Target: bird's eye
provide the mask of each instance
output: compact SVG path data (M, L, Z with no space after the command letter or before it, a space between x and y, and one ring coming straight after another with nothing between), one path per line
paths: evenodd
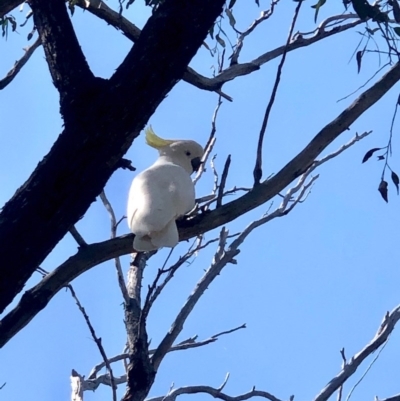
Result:
M191 156L191 152L189 151L187 151L185 152L186 156Z

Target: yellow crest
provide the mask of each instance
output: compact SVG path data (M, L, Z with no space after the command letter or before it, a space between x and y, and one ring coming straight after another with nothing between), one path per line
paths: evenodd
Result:
M157 149L167 146L175 142L174 140L167 140L163 139L156 135L151 126L150 124L145 130L145 135L146 143L150 146Z

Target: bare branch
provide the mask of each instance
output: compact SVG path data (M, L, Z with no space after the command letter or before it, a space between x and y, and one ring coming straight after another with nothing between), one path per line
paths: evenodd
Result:
M397 395L383 399L379 399L379 401L400 401L400 394L397 394Z
M321 40L352 28L364 22L358 19L356 21L335 27L329 30L318 31L316 34L309 38L305 38L299 35L287 46L284 45L263 54L249 62L232 65L213 78L210 78L203 76L192 69L188 69L184 76L185 81L203 90L214 91L222 87L227 82L235 79L238 77L250 74L260 69L262 65L282 55L285 50L289 52L300 48L309 46Z
M10 84L26 63L30 58L36 49L41 45L41 41L39 37L36 40L31 46L24 48L25 54L19 60L15 62L14 66L12 68L3 79L0 80L0 90L4 89L8 84Z
M370 370L379 357L386 346L388 344L389 338L384 342L384 343L382 347L379 350L377 354L374 358L370 363L365 371L362 375L357 381L351 389L349 393L346 398L346 401L349 401L353 393L356 388L362 381Z
M262 11L257 19L253 21L251 25L243 32L239 36L236 44L235 49L231 56L231 65L237 64L240 53L243 47L243 43L245 38L250 34L263 22L269 19L272 15L274 11L275 7L279 2L280 0L271 0L270 10Z
M167 352L180 351L195 348L202 347L209 344L216 342L220 336L232 333L239 330L247 328L245 324L237 327L214 335L204 340L200 341L196 341L197 336L187 339L178 344L171 347ZM104 361L93 367L88 377L88 380L96 379L97 374L106 366ZM123 353L108 359L110 364L122 360L129 359L129 353ZM149 350L149 355L153 355L156 350L157 349Z
M340 352L342 359L342 364L341 368L343 369L345 366L347 362L345 355L345 350L343 347L340 351ZM337 401L341 401L342 400L343 386L344 385L341 385L338 390Z
M275 80L271 95L265 113L261 128L257 147L256 160L255 166L253 172L254 181L254 185L259 185L262 177L262 157L263 141L269 118L275 99L280 81L282 72L283 66L285 62L289 44L291 40L294 30L295 25L303 2L299 1L296 7L292 21L287 40L282 56L281 60L278 66Z
M317 30L311 31L315 34L309 38L305 38L306 33L299 35L287 46L285 45L265 53L250 62L232 65L213 78L206 77L198 73L189 66L183 76L183 80L203 90L214 91L231 102L232 98L221 92L222 85L227 82L241 76L247 75L259 69L264 64L282 55L285 51L289 52L296 49L308 46L316 42L336 34L352 28L364 22L359 19L356 14L343 14L345 15L332 16L323 21ZM98 16L109 24L119 29L132 41L137 41L140 34L140 30L128 20L110 8L100 0L80 0L79 5L94 14ZM334 27L329 31L325 29L333 22L342 21L356 17L356 21L343 25ZM266 18L268 11L258 19L254 27L249 26L250 33ZM271 4L271 11L273 11L273 7L278 0L273 0Z
M84 247L88 245L81 235L77 230L75 226L72 226L69 231L72 236L75 240L79 246L80 247Z
M188 386L171 390L168 394L164 396L151 398L146 401L175 401L178 396L185 394L195 394L202 393L207 394L217 399L220 399L226 401L242 401L247 400L254 397L259 397L267 399L271 401L282 401L280 399L265 391L257 390L254 388L250 391L246 393L236 396L230 396L222 392L220 388L215 388L208 386Z
M71 399L73 401L83 401L83 391L84 391L82 383L84 381L84 377L82 376L77 372L73 369L72 370L70 378L72 390Z
M225 246L228 233L224 228L221 229L219 240L219 245L216 253L213 262L203 277L198 283L195 289L186 302L174 321L170 330L163 339L152 357L152 363L155 370L157 370L162 360L180 333L183 328L183 324L195 305L209 285L222 269L236 254L236 252L225 254L224 248Z
M117 395L116 390L117 390L112 369L107 357L103 346L100 338L98 338L88 316L85 310L78 299L74 290L72 286L68 284L67 288L70 290L71 294L84 318L92 336L92 337L96 344L103 359L108 371L110 375L111 384L113 397L113 401L117 401Z
M211 131L207 142L204 148L204 154L202 158L202 162L199 169L196 174L193 180L194 186L198 182L205 170L205 166L215 144L216 140L215 133L216 135L216 121L220 108L222 104L221 98L219 96L215 110L214 110L211 122Z
M135 43L139 38L141 30L128 20L119 13L111 9L107 4L100 0L79 0L77 5L87 10L98 17L117 29L120 29L125 35L130 40Z
M231 155L228 155L228 156L226 160L221 178L221 181L218 190L218 194L216 200L216 208L220 207L222 204L222 200L224 193L225 186L231 161Z
M107 197L104 190L100 194L100 198L102 202L109 214L111 222L111 239L116 238L117 234L117 229L118 223L116 219L115 213L110 202ZM122 270L121 262L119 257L114 258L117 275L118 283L126 305L129 301L129 297L126 286Z
M327 401L332 394L350 377L354 374L363 361L386 342L390 334L391 334L400 318L400 304L389 313L387 313L381 325L376 334L369 344L365 346L362 350L351 358L351 359L339 373L338 375L331 380L319 394L315 397L314 401Z

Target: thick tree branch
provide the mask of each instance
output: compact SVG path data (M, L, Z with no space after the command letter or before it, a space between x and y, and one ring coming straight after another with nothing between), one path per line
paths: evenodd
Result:
M28 180L3 208L0 214L0 313L9 304L35 270L70 228L86 211L117 167L119 162L161 101L181 77L190 59L194 56L207 34L209 27L221 12L224 0L194 0L190 2L183 0L166 0L157 9L147 22L139 40L111 81L96 80L85 87L72 103L65 102L63 109L65 129L53 146L50 152L37 167ZM44 7L49 11L57 4L57 13L62 14L60 0L49 2ZM178 32L180 39L172 41L167 39L175 36ZM36 5L43 5L43 0L33 0ZM51 27L54 22L53 17L47 15ZM47 17L39 15L38 19Z
M295 157L274 176L251 190L246 194L212 211L179 222L180 239L184 240L193 237L227 223L271 199L280 192L312 165L319 154L342 133L361 115L395 85L400 79L400 64L398 63L370 88L362 93L357 99L334 120L322 129L300 153ZM77 254L71 257L54 271L43 279L41 283L25 293L19 303L0 323L0 347L6 343L11 337L28 323L49 301L60 289L79 275L98 264L115 257L131 253L133 236L129 235L96 244L90 245L84 249L80 249ZM19 250L15 249L16 254L20 254Z
M39 34L45 52L46 58L54 84L60 93L62 107L64 99L69 102L74 101L73 97L87 85L94 77L87 63L79 44L70 19L67 12L66 5L64 0L29 0L29 4L33 11L34 22Z

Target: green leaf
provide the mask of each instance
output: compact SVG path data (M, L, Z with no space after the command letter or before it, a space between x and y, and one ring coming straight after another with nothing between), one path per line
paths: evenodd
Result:
M370 149L364 156L362 160L362 163L364 163L371 158L372 155L377 151L383 149L381 148L372 148L374 149Z
M311 7L315 9L314 23L315 22L317 21L318 14L319 12L319 10L326 2L326 0L318 0L318 1L315 5L311 6Z
M234 27L236 23L236 21L231 10L228 7L225 11L225 12L228 17L230 25L234 28Z
M213 24L209 30L210 37L213 39L214 39L214 32L215 24Z
M233 7L236 2L236 0L230 0L228 7L230 9Z
M400 27L394 27L393 29L395 33L399 36L400 36Z
M357 51L356 55L356 59L357 63L358 73L360 73L362 59L364 52L365 51Z
M216 38L217 42L223 47L227 46L226 45L225 42L219 35L218 33L216 36Z
M398 196L399 194L399 188L400 180L398 175L393 171L392 170L391 177L391 178L393 182L396 187L397 191Z
M364 20L372 16L371 13L372 6L365 0L352 0L353 9L357 14L361 20Z
M380 193L383 199L388 203L388 184L383 178L379 185L378 190Z

